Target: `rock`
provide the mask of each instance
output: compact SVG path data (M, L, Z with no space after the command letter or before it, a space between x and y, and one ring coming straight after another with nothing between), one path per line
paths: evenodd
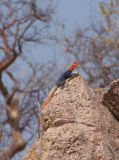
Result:
M111 83L110 87L104 95L103 98L103 103L110 111L119 122L119 79L117 80L115 80L115 81Z
M55 92L51 100L45 108L42 113L43 121L43 130L44 128L43 136L34 143L32 147L28 150L26 154L21 160L38 160L38 153L41 153L41 160L115 160L119 160L119 123L108 109L108 108L103 105L102 101L104 101L104 95L107 91L101 88L90 88L82 77L79 74L78 76L68 79L65 84L63 88L58 88ZM42 149L39 149L39 145L41 147L42 143Z

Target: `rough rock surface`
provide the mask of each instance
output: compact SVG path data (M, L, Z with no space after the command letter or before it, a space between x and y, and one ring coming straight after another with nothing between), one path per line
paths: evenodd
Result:
M110 87L104 95L103 98L103 103L110 111L119 122L119 79L117 80L115 80L115 81L111 83Z
M63 88L58 88L55 92L51 100L48 104L43 111L43 126L44 130L42 140L42 151L40 159L43 160L119 160L119 123L108 109L102 104L104 94L108 91L101 88L90 88L82 77L78 75L77 77L69 78ZM37 160L38 158L39 146L40 140L39 138L32 147L28 150L26 154L21 160Z

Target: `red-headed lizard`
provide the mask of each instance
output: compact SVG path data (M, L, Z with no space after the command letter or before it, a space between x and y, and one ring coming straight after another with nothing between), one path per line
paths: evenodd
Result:
M73 64L68 67L66 71L62 74L61 75L56 82L55 86L52 88L47 97L44 103L41 108L41 112L47 104L51 98L56 89L60 86L63 86L65 82L65 80L69 77L70 77L72 72L79 63L80 62L74 62ZM40 118L38 115L38 128L40 125Z

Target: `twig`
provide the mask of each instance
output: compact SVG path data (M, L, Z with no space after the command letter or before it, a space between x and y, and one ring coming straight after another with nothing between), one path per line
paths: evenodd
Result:
M35 97L35 100L38 106L39 110L39 115L37 116L40 116L40 126L38 130L38 135L40 138L40 142L37 142L37 146L38 156L38 160L40 160L41 159L42 147L43 133L43 121L41 111L40 112L41 108L40 105L37 99Z

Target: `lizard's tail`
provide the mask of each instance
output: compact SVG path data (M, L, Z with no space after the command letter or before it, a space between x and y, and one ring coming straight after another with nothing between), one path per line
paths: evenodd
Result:
M57 88L56 84L51 90L48 95L43 105L42 106L40 111L42 111L45 107L51 98L53 94ZM40 116L38 116L38 128L40 128Z
M51 90L48 95L42 107L41 108L41 112L47 104L51 98L53 94L57 88L56 84Z

